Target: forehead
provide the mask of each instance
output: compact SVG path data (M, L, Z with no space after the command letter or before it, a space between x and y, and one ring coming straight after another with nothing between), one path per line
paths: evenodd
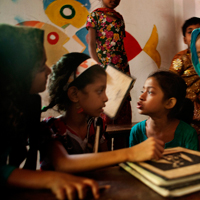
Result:
M200 24L196 24L192 25L190 25L186 28L186 32L187 31L193 30L200 27Z
M148 80L145 81L145 85L143 86L148 87L156 87L154 88L160 87L158 82L154 77L150 77L146 79Z

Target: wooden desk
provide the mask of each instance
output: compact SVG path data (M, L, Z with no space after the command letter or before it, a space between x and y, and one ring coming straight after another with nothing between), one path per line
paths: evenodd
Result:
M155 192L131 175L119 167L115 166L113 167L109 167L91 172L84 173L83 177L84 176L94 179L98 181L99 185L104 185L108 184L112 186L102 193L99 200L200 200L200 191L185 196L173 198L166 198L161 196ZM53 194L49 191L27 190L21 190L16 191L10 191L6 193L6 197L3 199L10 200L56 200ZM91 198L87 198L87 200L94 200Z
M107 125L107 127L106 131L108 135L109 141L110 146L109 147L110 150L114 150L124 148L129 146L129 137L131 128L138 122L132 122L134 123L121 125L111 124Z

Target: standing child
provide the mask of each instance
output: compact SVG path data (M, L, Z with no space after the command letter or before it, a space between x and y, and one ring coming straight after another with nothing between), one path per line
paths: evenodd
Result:
M74 173L91 170L98 168L116 164L121 162L132 161L141 161L153 158L157 159L161 157L163 149L163 142L154 138L150 138L146 141L134 147L107 152L93 153L95 148L95 140L97 136L96 132L98 121L102 122L100 115L103 111L107 97L105 93L106 87L106 72L98 63L87 55L80 53L70 53L63 56L52 68L52 73L50 77L49 87L50 99L50 105L46 108L50 108L56 105L58 109L62 114L61 116L54 118L50 117L43 121L47 133L53 141L50 146L48 143L49 149L43 152L43 159L41 163L42 169L47 169L52 168L59 171ZM106 142L104 135L105 129L102 127L96 143L99 144L98 152L99 151L105 150Z
M132 129L130 134L129 145L130 147L140 143L150 137L153 137L162 140L165 144L165 148L174 147L184 147L189 149L198 150L198 141L197 134L194 128L187 123L179 119L185 118L185 114L190 117L185 121L190 122L190 118L192 119L193 113L192 109L188 111L188 113L185 112L185 101L190 99L185 99L186 91L186 85L183 79L175 73L166 71L158 71L149 76L144 84L141 96L139 97L139 101L137 107L140 114L148 115L149 118L135 125Z
M99 197L98 190L98 185L95 181L85 178L72 176L72 175L51 171L46 172L36 171L37 150L41 142L40 135L40 126L41 98L37 93L45 91L47 78L51 71L46 65L46 56L43 44L44 31L42 30L28 27L18 27L4 24L0 24L0 92L1 96L0 101L1 110L0 115L0 124L1 128L0 137L0 179L1 191L4 191L4 187L11 188L13 187L39 189L49 189L55 194L58 199L65 199L66 197L71 200L76 199L76 193L81 200L85 197L86 186L87 187L91 188L95 197ZM26 160L25 166L21 170L19 166L25 158ZM28 153L26 147L26 146L30 146Z
M123 18L119 13L114 10L119 4L121 0L102 0L102 8L99 8L90 13L88 17L86 27L88 30L88 36L89 52L91 57L99 63L103 64L103 66L107 66L110 63L114 65L125 73L130 75L130 72L126 53L124 48L125 26ZM119 113L116 119L112 120L107 117L107 124L111 123L118 124L124 124L131 123L132 114L130 102L131 100L130 95L129 95Z
M186 20L182 27L182 30L184 42L188 47L188 48L176 54L173 59L170 67L169 70L174 72L181 76L185 81L187 85L186 96L187 98L191 99L194 105L194 112L193 119L191 123L191 124L196 130L200 138L200 89L199 91L200 85L200 78L197 74L192 63L191 58L190 46L191 38L191 34L193 30L200 27L200 18L196 17L189 18L191 19Z

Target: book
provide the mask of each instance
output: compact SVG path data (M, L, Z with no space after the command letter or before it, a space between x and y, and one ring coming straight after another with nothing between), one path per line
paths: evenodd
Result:
M108 101L106 102L106 106L104 109L104 113L112 119L115 119L124 101L129 94L130 89L132 88L134 83L136 79L126 74L111 64L108 64L105 70L107 74L107 83L106 94L108 98Z
M121 167L132 175L134 176L152 189L161 195L165 197L170 196L172 197L181 196L200 190L200 152L180 147L164 149L163 157L160 160L156 161L153 160L149 161L133 163L134 162L120 163L119 166Z

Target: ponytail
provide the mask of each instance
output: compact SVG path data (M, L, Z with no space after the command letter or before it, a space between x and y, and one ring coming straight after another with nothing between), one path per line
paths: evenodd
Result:
M177 116L178 119L183 121L189 124L192 122L194 110L194 105L192 101L190 99L186 98L183 101L181 108Z

